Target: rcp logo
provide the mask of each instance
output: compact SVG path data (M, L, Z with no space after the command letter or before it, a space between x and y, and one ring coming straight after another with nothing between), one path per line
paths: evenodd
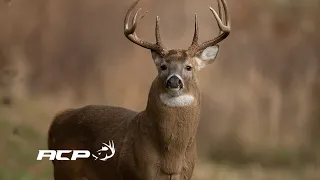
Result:
M113 141L109 141L108 144L104 143L102 143L102 147L97 152L98 155L93 154L92 155L89 150L39 150L38 157L37 155L37 160L42 160L43 157L49 157L49 160L71 160L75 160L79 158L89 158L90 156L91 155L94 159L95 160L100 159L98 160L105 161L113 157L115 153L114 143ZM72 154L71 159L70 159L67 157L62 157L62 154L71 153L72 151ZM103 152L107 154L105 156L100 158L100 157ZM112 153L108 153L109 150Z
M103 143L101 144L103 144L102 148L97 151L98 155L99 156L97 156L93 154L92 155L95 159L96 160L98 159L102 161L107 161L105 160L109 159L114 156L115 152L114 144L112 140L111 143L109 140L109 144ZM104 157L100 159L97 157L100 156L102 152L107 152L109 149L111 152L111 154L109 155L106 153L105 157Z

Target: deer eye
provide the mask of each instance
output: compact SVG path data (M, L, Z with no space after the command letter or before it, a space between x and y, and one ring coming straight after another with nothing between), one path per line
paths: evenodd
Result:
M160 67L162 71L163 71L167 70L167 66L165 65L161 65Z
M192 69L192 67L188 65L187 64L186 69L187 71L191 71Z

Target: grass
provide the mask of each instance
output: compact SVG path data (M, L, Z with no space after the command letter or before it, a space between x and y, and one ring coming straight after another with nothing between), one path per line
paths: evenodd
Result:
M295 152L289 149L281 149L273 152L269 151L259 154L247 154L239 144L231 147L211 150L211 158L206 158L197 162L192 180L266 180L313 180L320 179L320 171L318 167L310 163L308 158L305 160L306 155ZM0 165L0 180L53 180L51 162L47 160L40 161L36 161L36 157L39 149L46 149L46 135L47 127L43 125L48 123L50 119L40 108L34 108L40 106L22 106L16 109L12 108L4 108L0 107L0 156L1 160ZM24 121L19 120L23 117L25 117ZM42 122L38 121L43 118Z
M274 168L276 167L283 168L281 167L288 168L299 168L307 165L314 164L319 164L318 160L313 152L306 152L292 149L284 147L279 147L275 149L271 149L257 150L254 152L247 152L240 147L242 146L236 146L222 146L213 148L210 152L210 158L214 161L219 163L226 162L229 164L243 165L257 163L264 167L270 167Z
M0 168L0 180L47 180L52 179L51 165L49 161L36 161L37 154L39 149L46 149L46 140L45 135L38 132L26 125L18 126L0 117L0 145L1 143L0 154L1 159Z
M311 166L307 166L302 168L297 169L287 168L267 168L263 167L259 164L250 164L246 166L232 166L225 164L220 164L212 163L204 161L205 162L198 161L192 180L213 180L211 179L220 180L316 180L320 179L319 169L315 167Z

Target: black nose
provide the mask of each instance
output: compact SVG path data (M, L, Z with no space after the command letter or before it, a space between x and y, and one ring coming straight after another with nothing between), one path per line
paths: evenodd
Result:
M182 81L178 76L174 75L172 76L167 80L166 84L167 88L172 89L177 89L177 88L181 89L182 87Z

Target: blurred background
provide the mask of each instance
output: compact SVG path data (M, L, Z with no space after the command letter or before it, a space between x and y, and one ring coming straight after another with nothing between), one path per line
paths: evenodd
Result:
M201 71L198 75L203 95L202 117L198 135L198 147L199 156L193 180L270 180L313 180L320 179L320 74L320 0L227 0L232 20L232 30L230 36L221 43L219 56L213 65ZM68 107L79 107L89 104L104 104L124 107L140 111L145 108L150 85L156 74L150 52L129 42L123 34L123 20L127 9L134 0L11 0L1 0L0 5L0 174L0 180L53 180L51 162L35 160L39 149L46 149L46 134L54 114ZM217 2L213 0L142 0L138 5L149 12L137 29L141 38L154 42L155 15L161 16L161 32L165 45L169 48L187 48L191 43L193 34L194 12L198 14L201 42L217 36L218 30L216 22L208 8L209 5L217 9Z

